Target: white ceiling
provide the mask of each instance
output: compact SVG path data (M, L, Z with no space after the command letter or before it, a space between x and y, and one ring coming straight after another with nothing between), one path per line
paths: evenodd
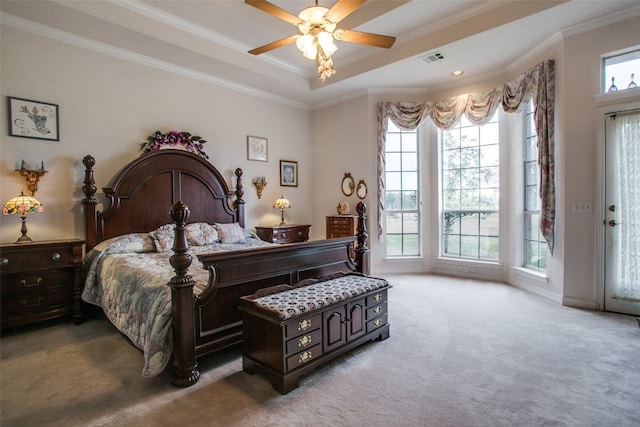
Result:
M562 33L566 35L597 24L603 20L610 22L640 14L640 0L575 0L565 1L529 0L503 1L453 0L370 0L342 21L337 27L397 37L395 45L389 50L337 41L339 49L333 56L336 74L322 83L315 72L315 62L304 58L292 44L258 56L247 54L249 50L297 33L297 28L239 0L1 0L0 5L3 23L125 58L286 102L300 107L315 108L371 90L417 91L424 93L435 87L459 84L461 79L476 79L506 68ZM272 0L274 4L296 16L303 8L313 5L313 0ZM418 58L436 51L441 52L445 59L427 64ZM337 0L319 0L319 6L331 7ZM458 69L465 71L463 77L453 78L449 73Z

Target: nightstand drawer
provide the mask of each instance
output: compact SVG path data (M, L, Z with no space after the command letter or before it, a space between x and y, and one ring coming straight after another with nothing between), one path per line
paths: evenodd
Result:
M308 228L291 228L287 229L283 229L273 233L277 235L277 240L280 242L295 242L304 241L308 240Z
M47 312L58 309L63 310L70 313L72 309L69 302L73 295L72 287L67 288L59 288L51 292L33 293L28 293L16 296L10 299L3 298L1 304L2 314L3 318L9 318L26 314L39 313Z
M61 270L45 270L11 274L2 276L1 297L12 295L41 293L64 287L73 288L74 274L73 270L67 269Z
M30 244L16 245L10 248L3 248L0 258L0 266L2 273L8 273L20 271L39 269L58 268L66 267L71 265L75 256L82 257L80 245L80 252L77 256L73 254L68 244L59 244L38 246Z
M285 225L270 227L256 227L256 234L264 241L281 244L286 243L303 242L308 240L309 236L309 231L310 225L291 225L285 224Z

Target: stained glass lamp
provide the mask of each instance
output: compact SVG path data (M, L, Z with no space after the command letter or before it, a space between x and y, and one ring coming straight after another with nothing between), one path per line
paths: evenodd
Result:
M281 221L280 226L285 225L286 225L284 219L284 209L292 207L290 201L282 196L278 199L273 203L273 208L282 210L281 211Z
M27 214L38 213L43 212L44 209L41 203L34 197L30 196L25 196L22 191L20 195L12 198L4 204L3 211L2 210L3 215L19 214L22 220L22 225L21 230L22 236L14 243L21 243L32 242L31 238L27 236L26 217Z

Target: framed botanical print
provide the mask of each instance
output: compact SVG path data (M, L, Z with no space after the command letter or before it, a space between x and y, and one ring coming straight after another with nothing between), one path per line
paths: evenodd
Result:
M287 186L298 187L298 162L294 161L284 160L280 160L280 186Z
M261 161L268 162L268 142L267 138L258 137L254 136L247 136L247 156L248 160Z
M20 98L8 97L9 131L10 136L57 141L59 141L58 112L58 105Z

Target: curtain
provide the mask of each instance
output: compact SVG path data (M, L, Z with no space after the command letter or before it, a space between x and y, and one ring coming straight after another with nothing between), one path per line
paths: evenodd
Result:
M434 102L379 102L378 107L378 132L377 139L378 177L377 188L378 194L378 237L381 242L383 238L382 212L384 208L384 180L385 160L384 156L388 118L401 129L412 130L418 126L429 117L439 129L447 130L455 126L463 114L473 125L484 125L491 119L498 107L502 106L505 111L511 113L521 111L529 101L533 98L536 131L538 136L538 150L539 154L541 213L540 228L552 255L555 247L555 183L554 130L555 98L555 62L547 59L513 81L498 87L486 93L476 94L468 94Z
M613 284L615 288L613 292L614 298L629 301L640 302L640 271L638 267L638 254L640 254L640 111L616 114L615 123L618 145L615 157L615 163L617 187L618 213L623 232L620 233L619 252L614 270L618 276Z

